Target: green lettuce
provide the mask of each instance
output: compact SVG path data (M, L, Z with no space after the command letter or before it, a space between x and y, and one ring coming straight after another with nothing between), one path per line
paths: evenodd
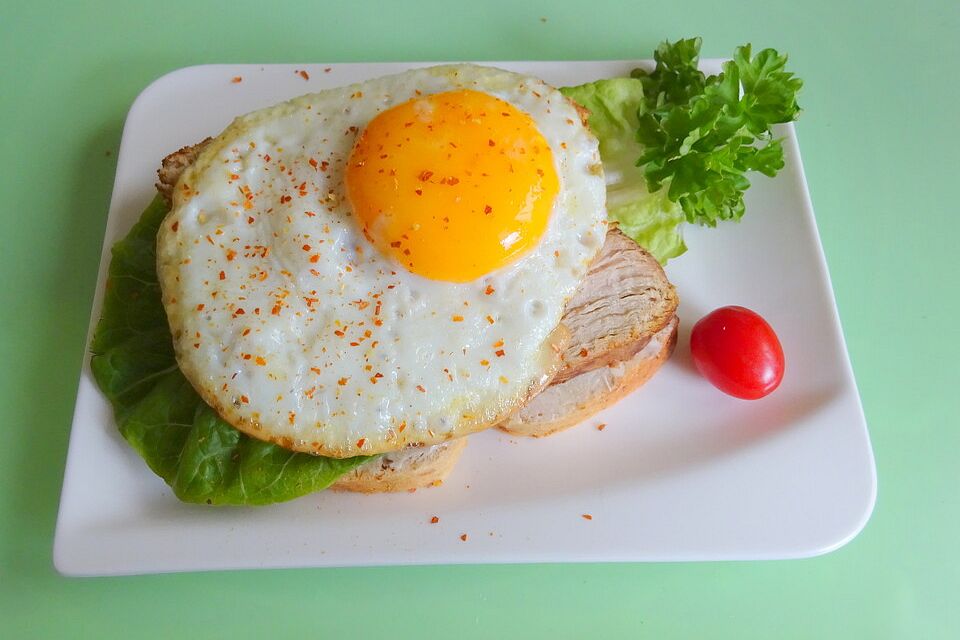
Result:
M600 141L600 152L608 183L608 215L622 230L664 262L685 252L681 229L683 221L713 227L721 220L738 220L745 214L744 193L751 183L745 174L754 171L773 177L784 165L781 142L772 136L771 125L795 120L800 111L796 99L803 82L785 69L787 57L769 48L752 55L750 44L738 48L719 75L706 77L699 69L700 38L661 43L655 53L655 71L634 70L629 78L606 79L560 90L590 111L589 124Z
M294 452L247 436L232 427L202 400L177 367L156 273L155 236L168 209L159 197L152 202L127 236L113 247L102 314L93 337L91 367L96 383L111 402L120 432L153 471L168 483L178 498L186 502L225 505L259 505L285 501L326 488L339 477L370 458L335 459Z
M636 164L644 149L637 139L636 134L639 124L639 113L645 103L642 81L632 78L613 78L561 89L562 93L589 111L589 125L599 142L599 148L607 184L607 211L609 219L617 222L620 229L664 263L669 259L681 255L686 249L680 229L684 216L680 206L669 200L666 192L650 193L642 170Z

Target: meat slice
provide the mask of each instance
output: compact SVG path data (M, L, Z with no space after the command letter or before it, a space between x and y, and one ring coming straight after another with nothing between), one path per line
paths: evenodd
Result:
M617 229L611 229L607 234L604 244L576 294L568 301L562 321L571 333L571 339L563 355L565 365L554 379L554 383L560 383L582 373L628 360L645 347L648 341L668 324L674 316L679 301L675 289L654 257Z

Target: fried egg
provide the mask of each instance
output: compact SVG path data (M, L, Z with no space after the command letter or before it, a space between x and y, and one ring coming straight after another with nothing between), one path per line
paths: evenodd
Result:
M240 117L208 145L176 185L172 207L158 234L158 273L179 366L203 399L239 430L296 451L341 457L398 450L409 444L434 444L496 424L545 384L557 366L564 303L574 292L605 237L605 191L597 140L583 124L574 106L540 79L473 64L420 69L308 95Z

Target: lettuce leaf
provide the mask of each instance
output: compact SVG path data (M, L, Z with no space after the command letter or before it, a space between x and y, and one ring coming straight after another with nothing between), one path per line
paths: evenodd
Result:
M171 337L162 303L155 265L155 238L168 207L158 198L151 203L127 237L114 245L101 318L92 341L91 368L97 384L111 402L120 432L154 472L168 483L178 498L186 502L225 505L259 505L285 501L326 488L339 477L370 458L335 459L298 453L249 437L226 423L201 399L177 367Z
M636 78L613 78L561 89L562 93L589 111L589 126L599 141L599 148L607 184L607 211L609 219L617 222L621 230L650 252L662 263L687 251L679 228L684 219L681 207L668 199L666 191L652 194L648 189L642 169L636 165L645 148L637 141L636 134L639 125L638 114L643 105L644 96L643 83Z
M706 77L699 69L700 38L661 43L655 53L656 68L652 73L638 68L627 78L604 80L560 90L590 111L589 123L600 142L601 159L608 177L608 216L620 223L621 229L663 262L685 252L680 228L683 221L713 227L721 220L738 220L745 214L744 193L751 184L746 174L754 170L772 178L784 165L781 142L773 137L771 125L795 120L800 112L796 99L803 82L785 69L787 57L770 48L753 55L750 44L738 48L719 75Z

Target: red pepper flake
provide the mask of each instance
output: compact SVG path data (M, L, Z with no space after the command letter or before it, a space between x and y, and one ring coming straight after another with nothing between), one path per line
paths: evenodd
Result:
M406 426L406 421L402 421L398 427L398 432L401 433L405 430Z
M247 404L249 401L248 397L245 395L241 395L240 398L241 403Z
M494 352L497 357L502 357L505 355L505 351L502 349L500 349Z
M310 263L314 263L314 264L318 262L320 258L320 254L314 254L310 256L309 261Z
M464 317L459 315L453 315L451 319L452 319L453 322L462 322L464 319Z
M242 359L246 360L250 360L252 357L252 355L250 354L242 354Z
M494 324L494 320L492 316L488 315L485 317L489 324Z
M193 345L195 349L199 349L200 345L200 343L194 343Z
M226 279L226 275L224 271L221 270L219 273L219 278L221 281Z
M338 329L334 331L334 334L338 336L339 337L344 337L345 333L344 331Z
M594 517L590 514L582 514L581 517L586 520L592 520L593 518Z
M301 246L303 251L308 252L311 250L311 246L309 244L305 244Z
M491 345L495 348L501 347L504 345L504 341L502 339L492 344L494 345Z
M264 366L268 363L266 361L263 357L259 356L258 355L255 359L255 363L259 366Z
M278 302L271 310L271 314L274 315L279 315L281 309L281 305Z
M285 204L291 201L292 201L292 197L287 195L281 195L280 200L281 204Z
M415 194L419 196L422 196L422 189L415 189Z
M493 210L491 206L489 205L485 205L484 209L484 213L487 214L493 213L492 212Z
M296 417L296 413L294 412L289 412L288 416L288 420L289 424L293 425L295 421Z
M247 223L249 224L253 224L255 222L255 218L251 216L250 215L247 219Z
M429 180L433 175L433 171L423 170L419 175L419 180L423 182L425 182Z
M588 355L588 351L586 348L582 348L579 352L579 356L581 357L585 357Z
M596 426L598 431L603 431L606 426L606 423L601 423Z
M437 516L433 516L430 520L431 525L432 524L435 524L439 522L439 518Z
M205 304L203 303L199 303L196 307L196 311L203 311L205 307Z
M422 393L425 392L425 388L421 385L417 385L416 388L416 389Z
M449 186L453 186L459 183L459 179L455 177L449 177L442 180L441 183L445 184Z
M242 315L245 315L245 311L243 308L239 308L234 311L234 317Z
M356 446L357 448L361 448L364 446L365 442L365 438L361 438L357 441Z
M177 232L179 227L179 221L174 221L170 227L173 232Z
M251 328L247 328L242 332L242 336L247 336L251 332Z
M296 72L299 76L305 80L309 80L311 78L310 77L307 71L303 70L300 70Z
M226 253L226 257L228 261L231 261L236 257L237 253L236 251L232 249L228 249Z
M231 79L231 83L235 83L234 84L242 82L242 77L240 76L235 76Z
M495 290L492 286L488 285L485 290L485 294L488 295L494 294Z
M311 166L316 169L318 166L318 164L317 160L311 157L308 161Z
M464 533L459 536L461 541L467 541L468 537L466 533Z
M370 381L372 384L376 384L378 379L383 378L383 374L378 372L379 373L377 373L370 377Z

